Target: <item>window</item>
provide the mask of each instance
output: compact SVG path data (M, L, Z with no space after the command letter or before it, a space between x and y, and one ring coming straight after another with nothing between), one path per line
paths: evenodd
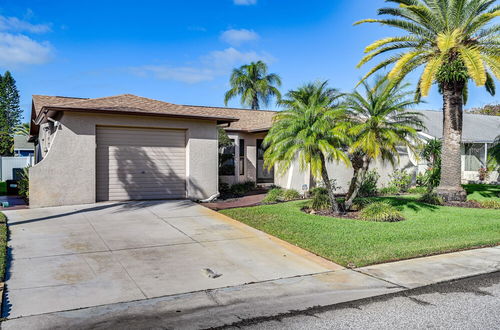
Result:
M480 168L485 166L485 143L469 143L465 145L465 154L464 159L465 157L464 171L478 171Z
M226 175L230 176L231 175L235 176L235 152L234 139L231 139L232 145L228 147L226 147L220 148L219 153L219 175Z
M245 141L244 139L240 139L239 142L239 175L244 175L245 173Z

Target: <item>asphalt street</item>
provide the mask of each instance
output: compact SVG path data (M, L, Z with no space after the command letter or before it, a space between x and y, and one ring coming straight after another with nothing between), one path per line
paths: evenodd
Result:
M229 329L379 329L500 329L500 271L496 273L429 286L401 293L328 307L283 315L273 318L246 320L227 327Z

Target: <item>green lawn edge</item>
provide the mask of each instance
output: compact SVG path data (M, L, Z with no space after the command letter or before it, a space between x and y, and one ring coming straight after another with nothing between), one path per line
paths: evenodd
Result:
M500 244L500 211L492 209L475 209L429 205L418 202L415 196L403 197L380 197L376 200L386 200L401 210L407 220L401 222L391 223L368 222L359 220L327 217L307 214L300 210L308 201L300 201L243 208L230 209L221 211L225 215L284 240L341 265L348 267L359 267L381 263L481 247L495 246Z

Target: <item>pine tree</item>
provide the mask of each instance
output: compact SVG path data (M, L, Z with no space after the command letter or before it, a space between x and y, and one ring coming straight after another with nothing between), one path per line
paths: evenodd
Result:
M9 71L6 71L2 77L0 74L0 155L7 155L11 154L13 141L12 134L14 130L21 122L22 111L19 104L19 92L16 86L16 82Z

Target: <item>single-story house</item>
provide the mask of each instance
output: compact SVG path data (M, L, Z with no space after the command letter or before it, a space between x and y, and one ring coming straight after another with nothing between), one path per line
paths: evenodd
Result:
M231 161L220 176L220 180L229 184L251 180L264 185L274 184L303 191L315 184L308 170L302 172L297 164L293 164L286 174L280 176L264 168L262 142L271 125L275 112L271 111L180 105L160 101L128 94L92 99L33 95L30 138L35 144L35 164L30 170L30 203L32 207L80 204L112 200L169 199L185 198L203 200L217 195L219 184L218 147L218 127L224 127L235 146L226 150L233 156ZM353 170L342 164L328 164L328 171L344 191L347 187ZM401 148L399 168L417 172L420 164L405 148ZM465 115L464 132L469 132L469 116L480 116L484 122L496 121L488 127L500 128L500 118L475 115ZM375 166L381 176L380 183L385 184L394 168L377 162ZM488 132L488 140L466 140L470 143L488 143L493 139ZM422 137L430 137L433 131L429 130Z
M19 157L30 157L34 155L34 143L29 141L28 142L28 137L23 135L14 135L13 138L14 142L13 147L14 145L14 156Z
M30 134L35 143L35 165L30 170L30 206L35 207L91 203L110 200L171 199L185 198L196 199L205 199L218 194L218 145L217 126L237 121L229 109L179 105L126 94L117 96L89 99L33 95L31 118L32 122Z
M273 112L258 110L249 115L250 109L245 112L237 112L239 121L231 124L226 128L229 138L235 143L235 148L226 148L227 151L234 153L234 172L225 167L225 173L221 173L221 181L230 184L249 180L255 181L259 184L274 184L286 188L301 191L308 189L315 184L309 171L301 171L297 163L293 163L287 173L281 176L275 175L274 171L268 172L263 168L263 151L261 147L261 142L272 125ZM466 182L479 180L479 169L486 166L487 151L500 133L500 117L464 113L462 156L462 182ZM426 162L405 147L400 147L399 152L399 162L395 167L378 161L374 162L370 168L376 170L380 176L379 181L379 186L385 186L389 183L391 174L397 169L406 171L415 177L427 168ZM442 111L416 110L422 114L422 118L426 129L418 133L420 138L424 142L430 139L442 139ZM336 179L337 193L345 193L352 177L353 170L342 163L333 163L326 164L331 179ZM487 182L494 182L498 181L499 174L490 172Z

